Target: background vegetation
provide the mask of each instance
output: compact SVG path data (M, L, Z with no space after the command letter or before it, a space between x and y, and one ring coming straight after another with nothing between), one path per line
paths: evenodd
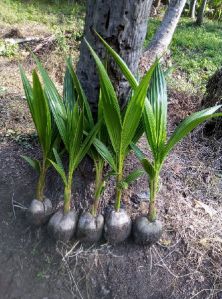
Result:
M171 52L170 57L174 76L169 76L169 82L172 87L186 91L199 92L204 93L205 87L207 80L221 64L222 36L222 24L217 18L205 20L204 26L197 27L189 17L182 17L174 35L170 50ZM12 0L1 0L0 24L16 25L17 24L24 24L28 21L37 24L44 24L50 31L56 35L59 47L65 56L73 52L72 45L67 43L65 35L68 31L71 35L71 39L78 41L80 40L83 30L85 10L85 1L66 1L62 3L59 1L30 1ZM159 25L161 21L161 15L160 17L150 18L148 25L148 30L145 43L147 45ZM0 55L11 57L17 54L18 47L13 45L8 45L3 48L3 42L0 38ZM179 85L176 79L180 80ZM214 5L219 5L216 1ZM208 15L210 13L208 8Z
M221 55L222 47L222 23L215 20L206 20L203 26L199 27L194 24L188 17L182 17L179 23L173 38L170 49L171 53L172 64L177 73L180 73L178 79L182 79L180 83L180 88L187 90L191 90L194 92L198 90L202 92L205 90L205 86L208 79L221 65L222 61ZM147 44L155 32L161 21L155 18L151 18L149 22L147 35L145 44ZM177 83L173 84L178 86Z

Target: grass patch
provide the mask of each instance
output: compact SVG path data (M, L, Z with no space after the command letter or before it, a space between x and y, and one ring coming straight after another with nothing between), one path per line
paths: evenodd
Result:
M175 33L171 44L172 60L174 69L173 76L169 76L169 84L176 88L193 92L198 91L204 92L206 83L208 79L222 63L222 24L215 21L205 20L205 24L201 27L195 26L189 18L182 18ZM27 24L34 24L45 25L49 31L56 35L58 44L59 51L65 55L71 54L75 56L76 47L73 43L69 44L64 34L68 31L71 35L71 41L79 41L82 34L84 25L85 5L85 1L79 1L79 4L75 1L50 1L38 0L34 1L16 0L1 0L0 19L0 24L18 27ZM145 47L151 39L161 21L155 18L150 18L145 44ZM11 57L17 53L17 49L4 44L0 40L0 55Z
M46 25L51 28L55 26L60 26L61 28L72 29L74 25L78 25L76 28L80 27L83 20L84 15L85 11L85 5L77 3L68 4L68 1L62 4L58 3L53 3L45 1L38 0L34 1L14 0L1 0L1 4L0 17L1 22L13 25L13 24L17 24L26 23L27 21L40 23Z
M38 0L34 1L16 0L1 0L0 19L0 25L8 25L20 28L20 26L33 25L34 28L36 25L45 26L49 32L56 35L59 49L65 55L72 54L74 46L67 43L66 35L67 31L72 41L79 41L83 31L84 26L85 6L83 0L79 3L72 1L48 1ZM9 53L11 57L13 53Z
M170 49L171 49L173 66L178 70L182 71L184 79L184 88L188 90L192 87L197 90L204 92L206 83L208 79L222 63L222 24L215 21L206 20L204 25L202 27L198 27L187 18L182 18L178 26L173 38ZM160 20L154 19L150 19L145 45L150 41L160 22Z
M19 49L17 44L12 44L8 43L1 39L0 40L0 56L11 57L18 55Z

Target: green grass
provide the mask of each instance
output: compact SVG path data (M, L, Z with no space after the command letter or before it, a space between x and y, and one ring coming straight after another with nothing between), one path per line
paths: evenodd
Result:
M198 91L204 92L205 86L208 78L222 63L222 24L215 21L205 20L204 26L200 27L194 26L189 18L182 18L174 35L171 47L172 59L174 70L174 76L169 78L169 83L174 86L184 90L188 90L193 92ZM72 32L73 39L78 39L82 35L84 23L85 6L84 1L72 1L72 4L68 4L68 0L60 1L28 0L0 0L0 24L6 24L17 27L16 25L36 24L45 25L50 31L56 35L60 49L66 54L73 53L69 49L74 47L68 44L64 34L67 31ZM157 19L150 19L148 27L148 31L145 44L146 45L151 38L161 21ZM1 52L6 51L0 55L13 56L17 50L9 47L5 50L1 40Z
M37 0L33 1L31 0L27 1L23 0L0 0L1 4L0 5L0 25L9 25L15 27L30 25L44 25L51 32L56 35L59 47L65 55L72 53L65 37L65 32L71 33L71 37L75 40L79 40L82 34L84 25L84 21L85 9L84 1L80 1L78 4L76 1L49 1ZM5 56L12 56L13 52L7 51ZM0 53L1 56L5 53Z
M17 44L12 44L8 43L1 39L0 40L0 56L11 57L18 55L19 48Z
M181 71L184 78L184 80L182 88L190 90L190 88L204 92L205 87L208 77L214 73L216 69L222 65L222 24L215 21L206 20L204 25L200 27L195 26L188 18L182 18L176 30L170 47L174 69ZM160 23L160 21L155 19L151 19L148 26L148 32L145 44L146 46Z
M68 4L68 1L66 1L62 4L58 4L48 1L34 0L36 1L12 0L1 0L0 21L5 23L12 24L18 24L25 23L28 21L44 24L50 27L61 25L63 28L64 24L66 28L70 26L71 28L73 23L77 24L77 20L79 25L79 21L83 22L83 18L85 11L85 6L77 3Z

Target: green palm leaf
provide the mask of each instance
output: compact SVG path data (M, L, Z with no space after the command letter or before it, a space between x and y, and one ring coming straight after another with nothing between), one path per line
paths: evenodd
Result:
M117 171L117 166L115 162L112 154L104 143L99 140L100 139L95 138L94 142L93 143L96 149L100 155L111 167L116 173Z
M54 162L55 161L49 160L50 162L61 177L63 181L64 185L67 185L67 181L65 172L64 171L61 167L61 166Z
M149 100L152 107L154 117L155 121L155 126L156 144L156 148L160 148L164 146L166 139L167 129L167 91L165 79L159 63L157 63L154 71L152 77L150 85L148 91L147 96Z
M153 166L148 160L144 154L139 148L137 145L133 144L131 144L131 148L132 148L135 154L139 160L141 164L146 172L150 177L151 179L153 178L155 174L155 170Z
M68 59L67 62L67 66L69 70L71 76L75 87L79 98L80 104L81 107L85 109L88 123L89 128L91 128L94 126L94 122L90 106L86 96L84 92L80 82L73 68L71 59Z
M70 136L72 136L70 140L70 147L69 151L70 155L70 161L71 159L73 166L74 164L75 159L79 152L81 147L83 135L83 112L80 112L80 115L78 115L76 127L73 127L73 132L71 132Z
M29 108L33 121L34 121L34 114L32 105L33 99L33 90L29 81L27 78L23 69L20 65L19 67L22 80L23 86L25 93L26 98Z
M167 144L164 149L162 155L162 159L166 158L166 157L176 144L187 135L200 124L207 120L215 117L222 116L222 113L215 113L222 105L218 105L192 114L193 115L189 116L184 120L183 120L181 124L177 127L167 143Z
M145 107L144 111L143 116L144 129L146 134L146 137L151 149L154 156L155 158L157 155L157 144L156 127L156 123L155 118L152 107L148 99L145 102Z
M55 160L57 164L61 169L64 173L65 173L65 172L62 161L59 154L58 153L56 148L53 148L53 152L55 159Z
M67 106L68 105L69 105L69 109L72 110L74 105L76 101L76 94L75 87L72 76L68 67L67 65L64 78L63 91L63 99ZM69 57L69 59L68 62L70 59Z
M75 159L75 166L76 168L88 152L91 146L92 145L95 138L99 131L101 126L101 122L98 122L98 123L94 125L93 129L89 132L87 136L83 142L79 151Z
M125 177L123 181L128 184L128 185L132 183L142 175L144 174L144 170L142 169L137 169L132 172L126 177Z
M87 41L85 41L96 63L99 74L100 82L100 86L103 96L102 95L103 103L103 107L107 108L103 110L104 112L104 117L112 145L116 153L120 150L120 145L122 125L120 109L114 88L110 80L105 68L102 63L101 61L95 52L91 47Z
M65 146L67 150L68 149L69 143L69 138L66 133L67 113L65 106L54 84L38 60L36 60L38 68L41 74L44 84L44 92L49 102L50 107L57 127L60 135Z
M119 55L113 50L99 34L95 31L95 32L107 50L108 52L112 57L119 67L122 73L128 81L129 82L131 87L134 89L138 86L138 83L136 79L130 70L127 65Z
M154 68L155 70L155 65L153 65L144 77L137 88L136 88L134 93L127 106L126 112L124 118L121 137L121 153L125 153L135 134L143 111L146 95L150 80L151 80L152 75Z
M34 70L33 73L33 98L32 105L34 116L34 120L39 139L43 150L46 154L50 151L51 141L52 128L51 127L51 117L49 108L48 103L43 93L42 87L37 74Z
M32 159L26 156L22 155L21 157L34 169L39 173L40 173L41 166L39 161L35 159Z

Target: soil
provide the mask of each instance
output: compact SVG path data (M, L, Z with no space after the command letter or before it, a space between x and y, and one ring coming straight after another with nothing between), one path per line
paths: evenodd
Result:
M159 243L151 247L135 245L131 239L123 244L112 246L102 241L99 245L87 247L74 240L67 245L61 242L56 242L48 236L47 225L34 229L27 223L25 212L34 196L36 181L36 175L19 155L29 155L40 158L40 153L26 104L24 100L16 61L0 58L1 85L6 87L0 98L0 241L0 299L55 299L84 298L159 299L193 299L222 298L222 228L221 139L205 135L203 126L196 130L178 146L167 160L161 175L161 183L158 201L159 218L164 226L164 233ZM73 204L79 212L87 211L91 205L93 185L92 167L87 158L79 168L74 178L75 188ZM177 124L187 115L200 108L201 99L193 95L169 91L169 133L171 133ZM122 204L132 218L147 213L148 202L144 196L148 189L146 177L144 176L132 185L124 194ZM60 205L62 192L62 182L51 169L47 178L47 197L51 199L56 210ZM104 193L99 210L104 214L106 209L112 207L114 202L113 186L114 182L110 180ZM54 53L44 61L53 79L57 79L58 87L61 82L61 75L56 72L58 62L50 67ZM139 165L132 153L126 162L126 173ZM28 59L21 62L29 73L34 63ZM147 146L143 137L139 143L142 150L147 153Z

